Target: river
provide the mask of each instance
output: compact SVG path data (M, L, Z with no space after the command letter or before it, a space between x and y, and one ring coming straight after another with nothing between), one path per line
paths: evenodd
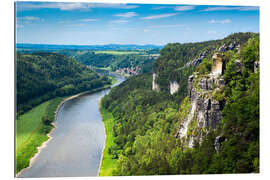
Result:
M81 96L66 102L59 109L56 119L56 128L51 135L52 139L48 142L46 147L42 149L40 153L32 164L32 166L24 170L19 176L20 178L25 177L73 177L94 176L98 175L102 152L105 141L105 129L99 109L98 101L105 95L109 93L110 89L106 89L95 93ZM117 76L118 82L112 86L118 85L125 80L123 77Z

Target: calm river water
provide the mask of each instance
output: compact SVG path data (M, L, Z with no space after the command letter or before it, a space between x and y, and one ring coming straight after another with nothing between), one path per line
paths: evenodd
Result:
M30 168L27 169L22 172L19 177L72 177L93 176L97 176L98 174L102 151L104 144L105 137L104 126L99 110L98 102L105 94L109 93L109 89L92 94L80 96L80 97L73 99L63 104L59 110L57 117L55 131L51 134L52 138L48 143L46 147L42 149ZM118 81L114 86L118 85L124 81L124 77L117 77Z

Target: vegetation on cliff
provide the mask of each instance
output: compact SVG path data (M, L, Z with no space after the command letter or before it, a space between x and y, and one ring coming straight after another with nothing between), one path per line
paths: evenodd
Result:
M181 44L170 44L161 50L161 56L155 63L154 71L158 73L158 82L161 87L161 92L152 91L151 86L152 74L145 74L130 78L122 84L117 87L112 89L111 92L102 99L102 104L103 108L112 113L115 121L113 125L114 145L108 147L113 158L117 160L116 168L112 175L138 175L171 174L242 173L259 172L259 69L254 71L254 63L259 60L259 35L248 33L239 33L230 36L220 41L214 41L203 43ZM225 73L223 77L225 81L225 88L223 93L216 92L215 97L224 99L225 103L220 124L214 129L205 134L201 142L195 141L193 148L189 148L183 144L176 135L180 123L188 114L190 107L190 103L187 97L187 77L193 73L196 67L185 67L183 66L211 45L214 50L224 43L229 43L233 41L241 43L241 52L231 51L225 52L226 66ZM176 95L171 96L166 89L171 79L171 74L179 67L184 67L180 72L176 75L182 76L178 81L181 87ZM209 65L211 58L207 57L197 69L200 74L207 74L210 70ZM215 141L217 136L225 137L225 141L222 142L218 153L215 148ZM240 60L242 66L241 71L237 71L236 63L236 59ZM195 53L191 53L193 49Z
M241 45L247 43L248 39L257 35L253 33L235 33L221 40L215 40L203 42L193 43L186 43L182 44L178 43L170 43L165 46L160 52L160 56L155 62L152 70L158 74L156 82L158 83L161 91L165 92L169 92L169 88L168 90L170 80L174 80L181 84L178 91L175 95L178 100L180 101L187 96L187 82L188 78L195 70L198 64L193 64L187 67L187 63L195 59L199 59L203 54L204 58L211 59L213 52L223 45L229 46L230 44L235 45Z

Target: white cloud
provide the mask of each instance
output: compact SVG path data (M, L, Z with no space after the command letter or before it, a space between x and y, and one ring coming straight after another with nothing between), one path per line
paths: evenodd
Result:
M232 10L247 11L252 11L259 10L259 7L255 6L249 6L235 7L231 7L222 6L218 7L211 7L201 10L204 11L225 11Z
M25 26L21 24L16 24L16 27L19 28L23 28Z
M99 19L93 19L89 18L91 19L83 19L71 20L67 20L59 21L59 23L64 24L73 23L76 22L74 23L79 22L92 22L99 21Z
M165 18L177 15L179 13L169 13L165 14L161 14L157 15L147 16L140 19L143 19L148 20L152 19L156 19Z
M231 23L231 20L229 19L226 19L222 20L210 20L209 23L212 24L224 24Z
M129 12L125 13L115 14L114 16L126 18L130 18L136 16L138 16L138 14L134 12Z
M113 23L127 23L129 21L127 20L114 20L109 22Z
M80 27L88 25L86 24L80 23L77 23L73 24L67 24L64 26L69 27Z
M23 20L30 21L40 20L40 18L39 17L29 16L25 16L23 17L18 17L19 20Z
M150 32L150 30L149 29L145 29L142 31L146 32Z
M26 2L17 2L16 5L16 10L21 11L22 11L47 8L48 9L59 9L63 11L79 10L84 11L90 11L92 7L93 8L110 8L127 9L131 9L139 7L140 6L135 5L131 5L115 3L80 3L76 2L72 3L64 2L44 2L40 3Z
M24 16L22 17L17 17L16 19L16 23L18 28L22 28L27 25L32 24L36 22L44 21L45 20L38 17L32 16Z
M78 21L83 22L92 22L99 21L99 19L81 19Z
M182 27L186 27L186 25L182 24L171 24L167 25L165 24L163 25L153 25L148 27L151 28L169 28Z
M167 8L169 7L163 6L159 6L157 7L153 7L152 10L158 10Z
M186 11L195 9L196 6L178 6L173 9L176 11Z
M213 30L210 30L206 32L209 34L216 34L217 32Z

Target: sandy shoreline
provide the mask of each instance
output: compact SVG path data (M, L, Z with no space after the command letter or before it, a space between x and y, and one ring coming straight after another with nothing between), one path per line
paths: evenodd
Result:
M55 117L53 123L52 121L53 129L46 135L49 137L48 140L44 141L41 145L42 146L37 147L38 151L30 160L29 166L23 169L16 174L16 178L17 177L26 170L30 168L40 153L42 149L46 147L48 143L52 138L51 135L57 127L56 126L56 121L58 112L63 104L73 99L88 93L90 92L81 92L83 93L79 93L69 97L63 100L58 106L55 112Z

